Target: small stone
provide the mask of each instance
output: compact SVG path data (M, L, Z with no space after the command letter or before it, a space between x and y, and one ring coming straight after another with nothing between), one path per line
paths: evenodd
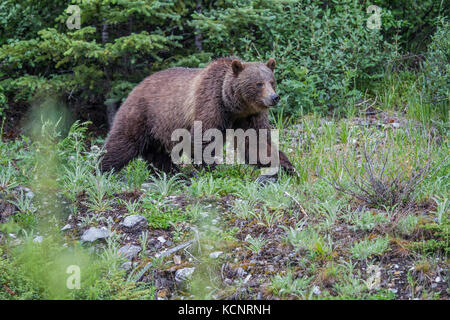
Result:
M256 183L257 183L261 186L263 186L269 183L276 183L278 178L277 175L261 175L256 179Z
M237 276L241 278L245 276L246 275L246 271L241 267L239 267L236 271Z
M435 278L435 282L437 283L441 282L441 278L439 276Z
M61 227L61 231L65 231L71 229L71 225L70 224L66 224L62 229Z
M399 291L398 290L394 288L389 288L388 290L395 294Z
M126 258L131 260L133 258L141 251L141 247L133 245L125 245L118 250L118 254L125 257Z
M319 287L318 286L314 286L312 291L313 293L314 294L318 296L321 294L321 291Z
M139 215L130 215L125 218L122 223L122 226L129 231L139 231L143 229L146 229L148 225L147 219L143 216Z
M165 237L160 236L156 239L163 244L167 241L163 238Z
M175 279L177 282L181 282L190 278L195 270L195 268L193 267L191 268L185 268L177 270L175 274Z
M219 257L219 256L223 254L223 252L221 251L216 251L218 252L214 252L210 253L209 257L213 259L215 259Z
M392 127L397 129L398 127L399 129L400 125L398 122L393 122L392 125Z
M124 262L119 268L119 269L128 271L129 270L132 268L132 264L131 261L126 261L128 262Z
M33 240L34 243L42 243L43 239L43 237L41 236L36 236Z
M95 227L91 227L91 228L85 231L81 237L81 241L84 242L93 242L98 239L103 239L109 237L110 233L105 227L104 227L100 229Z

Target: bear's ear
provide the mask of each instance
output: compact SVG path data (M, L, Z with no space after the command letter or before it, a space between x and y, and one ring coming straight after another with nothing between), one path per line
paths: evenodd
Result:
M268 58L270 59L266 62L266 66L272 70L272 72L275 68L276 64L276 62L274 58Z
M240 73L244 68L244 67L241 61L240 61L236 59L232 61L232 69L234 74L236 75Z

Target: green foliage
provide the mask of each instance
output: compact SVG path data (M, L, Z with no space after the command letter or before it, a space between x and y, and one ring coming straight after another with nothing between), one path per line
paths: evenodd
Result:
M358 83L382 77L382 62L386 59L385 49L387 45L378 31L366 28L367 15L363 6L352 0L341 1L337 4L325 8L321 2L313 1L235 1L224 1L222 6L195 15L191 24L196 26L205 36L205 42L216 55L237 55L248 60L262 60L274 55L278 60L277 74L284 111L290 114L302 114L313 111L326 112L329 105L342 107L351 104L362 95Z
M129 190L138 191L142 185L147 179L150 175L150 172L147 167L149 164L141 159L135 159L129 163L125 169L125 175Z
M274 295L282 297L287 295L291 295L300 298L306 298L306 291L311 279L307 277L295 278L292 272L289 272L285 275L276 275L272 278L270 288Z
M37 31L53 25L55 16L54 13L64 9L67 5L68 1L62 0L18 0L3 0L0 4L0 46L7 42L17 41L18 39L23 40L32 38L36 36Z
M282 102L277 110L291 116L311 112L326 113L331 109L339 113L353 106L373 80L382 78L384 72L383 65L393 54L409 48L412 40L421 47L428 42L418 38L432 34L437 24L437 16L446 17L450 9L441 1L428 0L420 3L413 1L373 1L381 8L382 30L370 30L366 24L371 14L367 12L368 2L355 0L333 1L252 0L190 1L169 0L121 1L110 0L74 1L81 8L81 29L70 30L65 26L69 16L65 1L17 1L5 0L0 6L0 92L0 112L11 103L27 103L39 97L55 96L65 99L75 108L87 104L102 108L106 101L123 101L134 86L151 73L173 66L194 67L202 66L213 57L236 55L246 60L264 60L271 56L277 59L278 65L276 70ZM432 96L442 96L442 92L434 92L435 85L445 89L432 74L439 68L435 62L439 55L435 44L430 50L435 52L429 60ZM442 27L433 43L444 43L446 32Z
M169 176L164 172L155 174L151 178L151 182L149 186L150 191L163 196L167 196L171 194L176 192L183 187L181 178L181 174L174 174L173 176Z
M351 219L352 224L354 224L353 229L356 230L371 231L376 227L380 225L384 224L390 221L389 216L388 218L384 212L378 213L369 211L365 211L359 214L355 212Z
M395 39L402 48L407 51L418 52L423 51L428 44L429 40L429 36L433 33L438 23L436 17L448 17L450 13L450 7L447 1L439 0L425 0L421 1L409 0L374 0L369 3L380 7L382 16L382 32L387 38Z
M45 11L45 16L41 18L38 14L32 15L32 19L21 19L27 21L38 19L45 20L50 17L53 23L37 23L38 32L31 33L29 37L18 41L20 29L16 33L7 28L4 35L11 38L0 49L0 89L0 103L5 99L26 102L41 96L57 96L66 98L77 97L86 102L102 105L108 99L124 99L130 90L146 76L155 71L168 67L170 63L182 55L185 59L190 53L180 49L184 40L179 34L182 30L181 16L187 14L187 5L179 1L162 0L132 1L96 1L76 1L81 10L81 29L69 30L65 24L69 16L64 6L48 7L41 1L25 9L28 1L17 4L7 1L0 9L12 10L3 20L0 13L0 22L9 26L14 18L14 10L22 11L26 14L30 11ZM172 52L171 59L166 59L168 50ZM80 102L70 101L75 105ZM26 24L21 25L26 29Z
M354 258L359 259L366 259L374 255L380 255L387 250L389 245L389 241L388 237L381 238L381 237L374 240L366 239L354 244L350 250Z
M423 91L427 103L432 104L437 111L443 121L449 121L450 93L450 23L443 18L436 32L433 37L428 49L423 69Z
M151 289L134 283L127 283L123 276L123 272L110 268L111 261L105 256L97 256L88 254L83 248L77 246L69 249L62 246L57 239L52 238L39 243L33 242L31 237L27 237L24 244L4 253L0 247L0 281L3 285L0 289L0 299L125 299L151 299ZM80 270L80 289L68 289L66 285L70 275L66 271L70 265L78 266Z
M189 218L186 214L185 216L182 209L157 195L156 197L150 195L146 195L142 200L142 210L141 214L147 218L148 223L149 227L157 229L159 228L164 229L168 229L171 225Z

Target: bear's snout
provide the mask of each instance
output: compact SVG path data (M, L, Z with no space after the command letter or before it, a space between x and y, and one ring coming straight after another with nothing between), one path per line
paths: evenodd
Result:
M279 102L280 98L281 97L277 94L275 93L271 95L271 98L273 102L273 105L275 105Z

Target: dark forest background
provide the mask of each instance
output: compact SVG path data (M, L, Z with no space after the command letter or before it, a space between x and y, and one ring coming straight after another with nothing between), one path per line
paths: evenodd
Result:
M425 101L437 116L446 119L448 115L449 90L449 2L432 0L420 1L357 1L353 0L333 1L277 1L255 0L184 1L168 0L80 0L76 1L56 0L3 0L0 5L0 114L24 110L38 101L51 97L69 106L77 118L106 124L106 105L118 105L142 79L156 71L175 66L200 67L217 57L235 55L247 60L264 60L274 56L278 61L276 73L282 100L276 112L282 111L284 115L297 116L313 112L323 114L341 114L346 112L365 96L373 96L381 80L394 72L406 71L421 74L419 88ZM81 28L70 30L65 24L70 15L66 10L71 3L81 8ZM373 13L366 10L372 4L381 8L381 29L368 29L367 22Z

